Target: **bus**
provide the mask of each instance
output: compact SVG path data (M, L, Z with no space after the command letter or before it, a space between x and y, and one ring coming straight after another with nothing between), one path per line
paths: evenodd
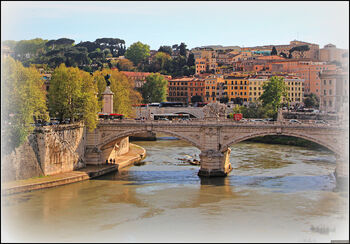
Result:
M148 107L159 107L160 105L160 103L152 103L148 104Z
M147 104L133 104L135 105L131 105L134 107L147 107Z
M185 120L190 119L190 115L188 114L154 114L153 117L154 120Z
M118 119L120 120L124 118L124 115L123 114L111 113L110 114L106 113L99 113L98 115L99 119L108 120L114 120Z
M183 103L179 102L161 102L159 106L160 107L183 107Z

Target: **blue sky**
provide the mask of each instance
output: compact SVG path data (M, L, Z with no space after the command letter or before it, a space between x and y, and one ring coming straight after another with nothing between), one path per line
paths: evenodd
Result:
M17 40L32 39L38 37L49 40L64 37L74 39L76 43L83 41L93 41L98 38L105 37L119 38L125 40L127 47L133 43L139 41L150 45L151 49L158 49L160 45L171 45L185 42L188 48L206 45L227 45L250 46L276 44L286 44L295 39L319 44L321 48L330 42L341 48L348 48L349 24L349 3L345 1L333 2L322 1L300 2L267 2L202 1L154 1L128 1L124 2L116 1L86 1L70 2L66 1L56 2L43 1L31 2L11 2L1 1L1 40Z

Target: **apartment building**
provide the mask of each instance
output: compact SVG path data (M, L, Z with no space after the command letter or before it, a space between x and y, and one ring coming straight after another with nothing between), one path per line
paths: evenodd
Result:
M249 76L246 74L235 73L231 75L226 75L224 76L224 80L226 88L226 90L229 101L234 101L236 97L237 98L242 98L243 102L247 102L249 99Z
M219 85L222 84L224 84L224 80L222 76L220 75L208 75L204 80L205 90L204 101L209 103L212 102L218 101L224 96L223 85Z
M191 98L195 96L201 96L203 101L204 100L205 90L205 80L200 78L190 77L185 77L181 78L168 80L168 94L167 101L172 102L182 102L183 104L187 104L191 103Z
M289 96L290 105L295 105L295 104L303 102L304 93L303 88L303 84L304 80L299 78L300 77L286 76L279 76L284 78L284 81L287 88L288 98ZM267 82L268 82L271 77L271 75L258 75L256 76L251 76L249 79L249 102L257 102L259 98L263 93L264 92L263 85ZM286 98L283 98L283 102L287 102Z
M349 102L349 86L348 73L341 70L325 70L320 72L321 85L320 108L321 111L330 112L339 112L342 108L343 105Z
M267 69L273 72L287 72L294 73L300 78L305 80L304 85L304 93L307 94L313 93L320 97L321 93L321 84L319 76L319 71L330 70L334 70L337 68L335 64L328 64L325 62L316 62L308 60L280 60L282 61L277 61L269 64Z

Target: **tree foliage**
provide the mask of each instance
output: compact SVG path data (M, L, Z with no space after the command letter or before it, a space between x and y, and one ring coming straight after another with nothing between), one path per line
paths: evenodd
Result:
M38 71L34 67L26 68L19 62L9 57L4 59L1 83L2 99L2 106L1 115L2 127L4 130L8 149L12 150L21 144L33 130L31 123L34 123L34 119L45 121L49 119L47 111L45 92L43 88L43 81Z
M310 108L318 108L319 106L319 99L316 94L312 93L310 94L305 95L304 103L305 107Z
M166 101L167 93L167 80L162 76L158 73L154 74L153 74L146 77L146 83L142 86L141 91L144 103L161 102Z
M134 43L126 50L125 57L133 62L136 66L140 64L142 62L146 61L146 60L150 55L150 46L139 41L135 43Z
M135 103L139 103L141 99L140 93L134 90L134 86L132 82L128 80L126 76L117 70L103 69L105 70L94 72L93 76L96 83L98 87L98 98L101 109L103 105L103 98L102 94L106 88L106 83L104 77L109 74L111 75L109 81L110 79L110 87L112 92L114 93L113 98L113 112L123 114L126 116L130 117L134 116L134 111L132 105Z
M170 55L172 55L172 47L170 46L160 46L160 49L159 47L158 52L161 52L166 53Z
M271 52L271 55L277 55L277 51L274 45Z
M288 101L288 95L286 86L283 77L280 77L272 76L269 81L264 84L263 87L264 93L260 96L259 100L262 101L262 105L264 106L271 105L274 112L277 114L278 108L280 108L281 107L282 97L285 97Z
M91 130L96 127L96 115L99 109L96 96L97 88L93 80L92 76L88 73L73 67L66 67L63 63L57 68L55 69L52 75L48 96L49 109L51 117L56 117L61 121L68 119L73 122L76 121L84 121L86 126Z
M130 60L125 58L126 59L122 59L118 60L117 64L117 68L121 71L134 71L135 69L134 65L133 64Z

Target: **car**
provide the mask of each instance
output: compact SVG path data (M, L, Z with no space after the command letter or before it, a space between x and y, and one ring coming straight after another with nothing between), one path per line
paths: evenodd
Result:
M323 120L315 120L315 122L313 123L318 124L329 124Z
M255 122L264 122L264 120L262 119L253 119L250 121Z
M288 121L291 123L296 123L301 124L301 122L300 121L295 119L292 119Z

